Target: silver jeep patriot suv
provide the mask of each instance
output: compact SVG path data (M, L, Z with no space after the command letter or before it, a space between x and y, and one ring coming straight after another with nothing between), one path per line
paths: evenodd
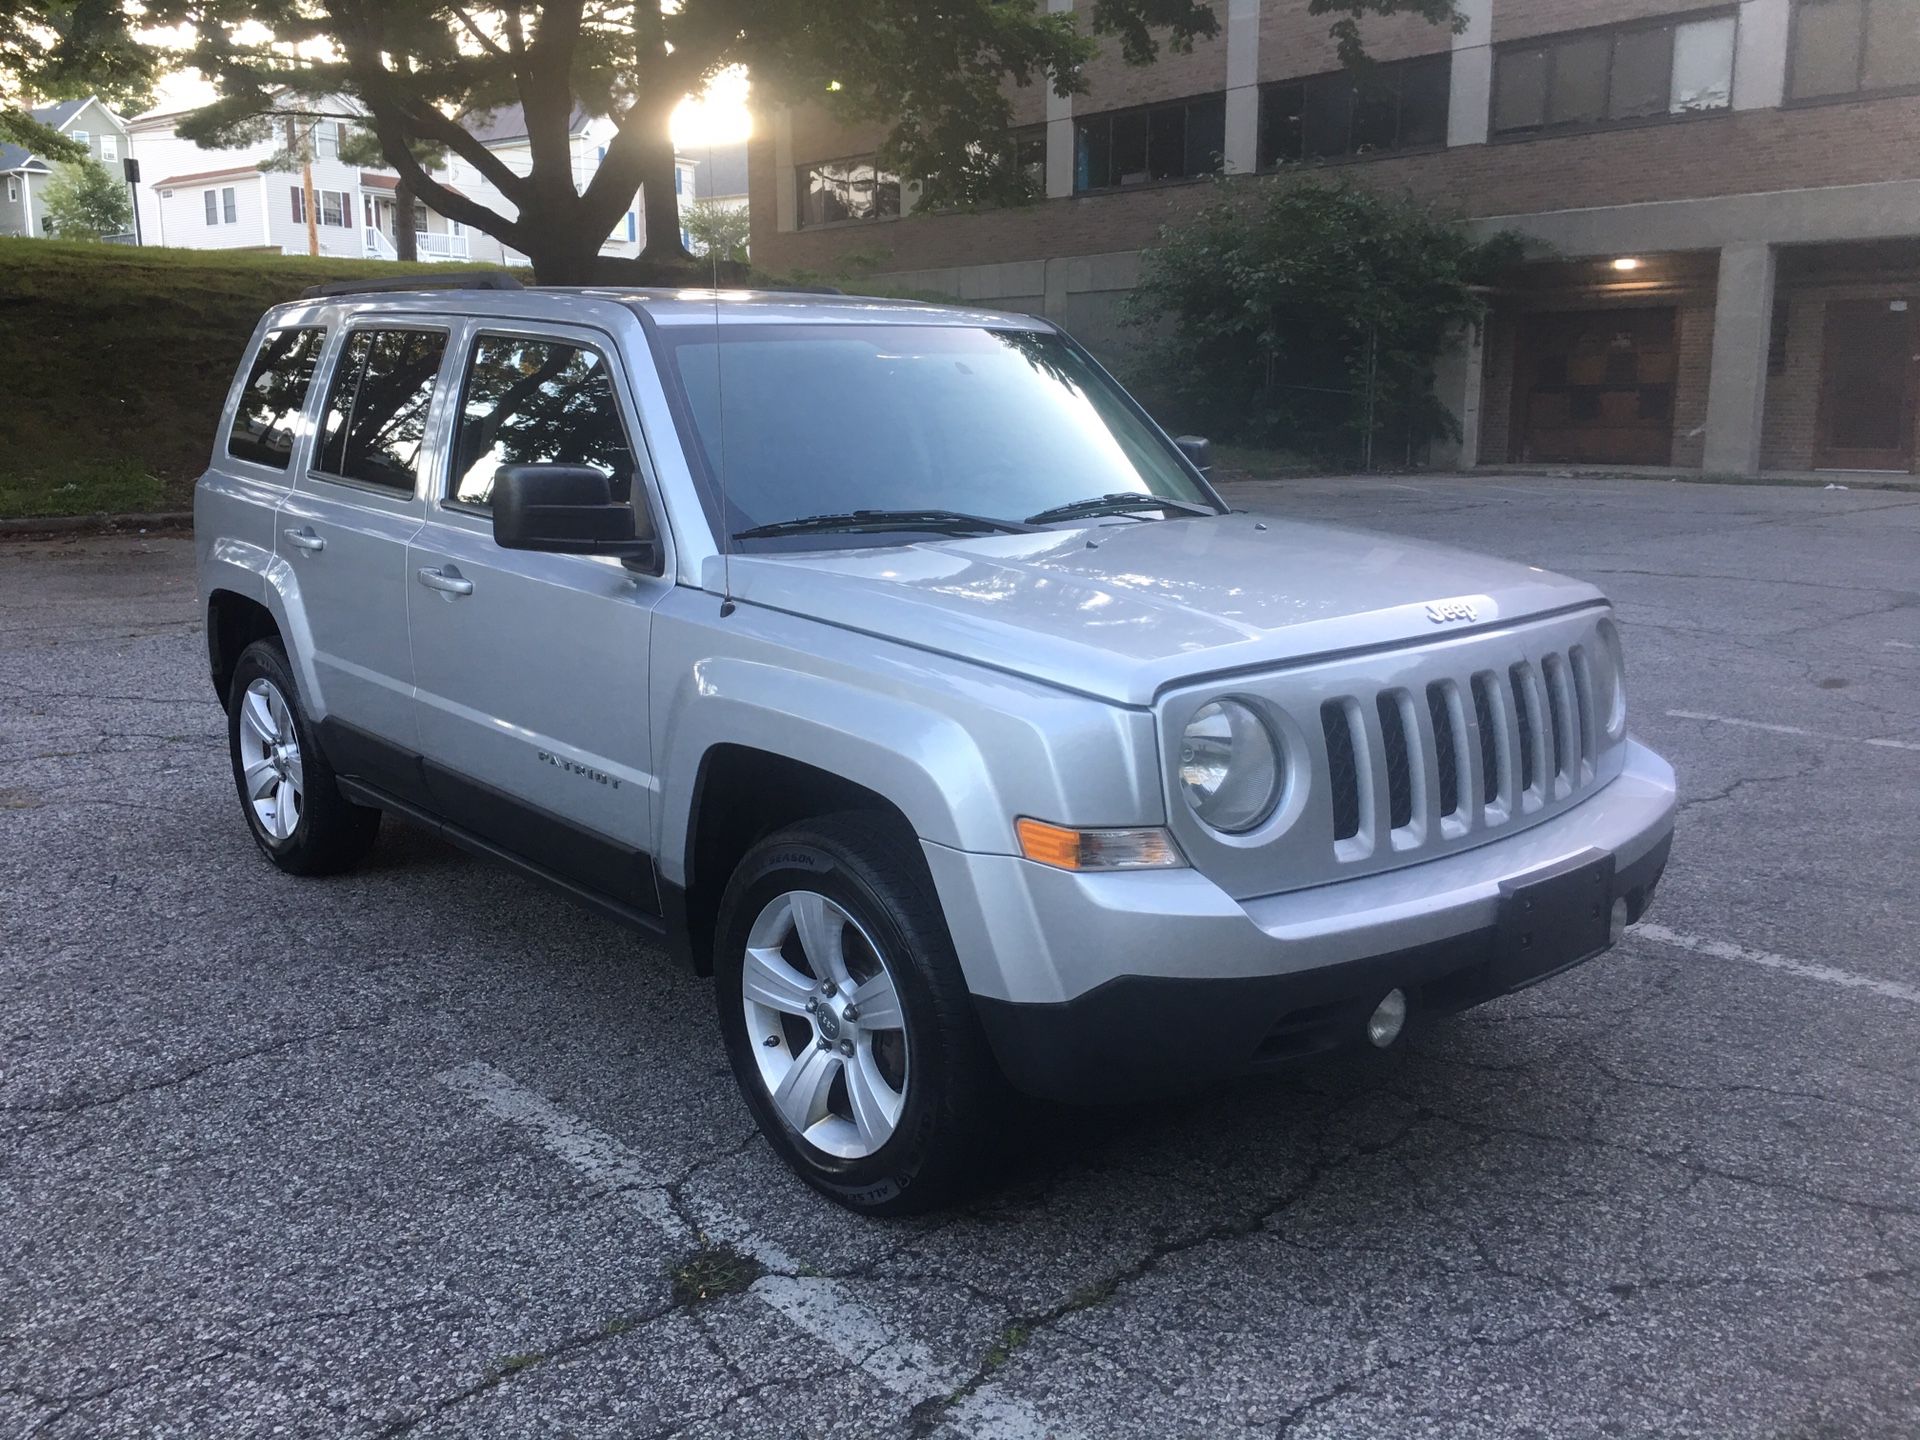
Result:
M212 678L228 714L233 771L247 824L271 862L298 875L342 871L364 856L386 811L563 890L714 975L720 1025L740 1087L769 1143L814 1187L862 1212L938 1205L987 1169L1011 1093L1089 1101L1164 1093L1354 1042L1390 1046L1406 1025L1516 990L1600 953L1647 907L1668 856L1676 795L1670 767L1627 735L1620 640L1607 601L1587 584L1447 548L1231 511L1206 480L1204 441L1169 438L1072 339L1034 317L859 298L786 294L527 289L482 276L443 291L328 288L265 315L233 383L195 517Z

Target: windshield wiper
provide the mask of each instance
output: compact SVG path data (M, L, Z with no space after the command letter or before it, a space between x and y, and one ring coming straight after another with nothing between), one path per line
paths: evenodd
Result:
M956 535L991 533L1025 533L1033 527L1028 523L939 509L862 509L849 512L799 517L757 525L734 534L734 540L812 533L917 530Z
M1148 510L1166 510L1191 515L1209 515L1217 513L1212 507L1198 503L1138 492L1115 492L1051 507L1026 518L1029 525L1041 525L1064 520Z

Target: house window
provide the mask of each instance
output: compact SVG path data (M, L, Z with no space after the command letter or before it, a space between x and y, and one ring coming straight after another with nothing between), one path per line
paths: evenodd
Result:
M346 227L350 223L348 218L351 213L349 198L345 192L321 190L316 192L316 206L318 214L318 223L323 226Z
M301 185L290 186L291 204L291 220L296 225L304 225L306 220L304 191Z
M225 187L220 191L221 199L222 223L233 224L237 222L237 195L234 187Z
M1208 175L1221 169L1224 140L1224 95L1213 95L1167 104L1090 116L1075 123L1075 192Z
M339 148L339 136L334 127L323 123L315 125L312 132L314 151L317 159L337 159Z
M1725 110L1731 103L1736 21L1732 13L1582 32L1505 48L1496 55L1492 129L1497 133L1518 133Z
M68 133L68 138L84 147L90 146L91 136L90 132L79 130L75 130Z
M116 164L119 159L117 137L103 134L99 139L99 157L102 162L109 165Z
M798 221L802 227L899 216L901 204L901 187L898 175L879 169L870 155L797 167Z
M1815 99L1920 86L1920 21L1910 0L1800 0L1795 9L1788 95L1792 100Z
M203 193L204 216L205 224L211 226L219 224L219 200L217 191L210 189Z
M1443 145L1447 134L1451 57L1440 55L1375 66L1363 73L1345 71L1267 86L1261 90L1258 163L1263 170L1303 161Z
M9 176L7 180L7 198L10 203L17 203L19 199L19 184L17 178Z

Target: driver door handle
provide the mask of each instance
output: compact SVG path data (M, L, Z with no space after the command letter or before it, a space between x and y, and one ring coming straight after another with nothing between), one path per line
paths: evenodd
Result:
M472 582L462 577L453 566L444 568L422 567L417 570L417 577L420 583L428 588L457 596L471 595L473 588Z
M296 548L312 552L319 552L324 550L326 543L325 539L314 532L310 526L286 528L283 532L285 539Z

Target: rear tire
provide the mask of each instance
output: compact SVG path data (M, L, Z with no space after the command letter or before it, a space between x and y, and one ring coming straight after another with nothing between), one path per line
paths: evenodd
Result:
M250 831L263 853L283 872L309 876L336 873L352 868L363 859L375 840L382 812L352 803L339 791L333 771L316 741L279 639L265 638L248 645L237 661L228 692L229 742L234 778Z
M811 1186L848 1208L870 1216L916 1213L948 1205L987 1179L1005 1090L981 1030L929 878L912 842L883 821L851 813L809 822L775 833L749 850L728 884L717 922L714 972L721 1025L737 1081L762 1132L776 1152Z

